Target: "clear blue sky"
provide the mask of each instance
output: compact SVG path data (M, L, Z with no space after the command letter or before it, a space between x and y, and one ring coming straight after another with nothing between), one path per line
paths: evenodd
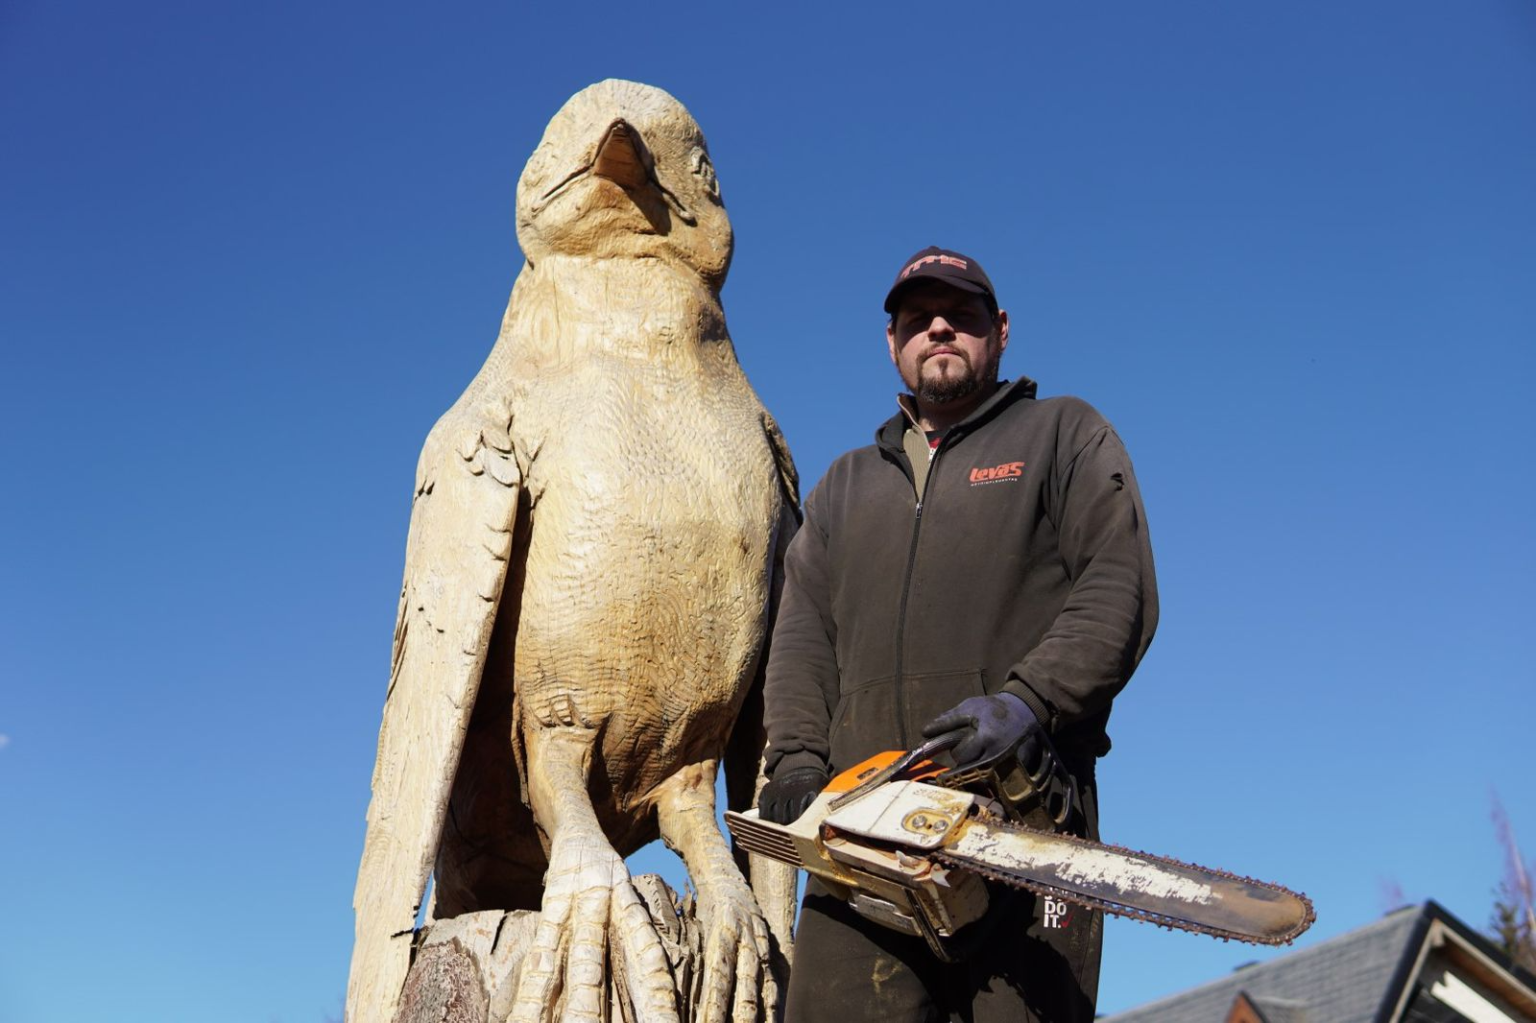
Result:
M1536 852L1532 743L1536 477L1530 391L1536 361L1536 9L1526 0L1228 3L752 5L12 2L0 9L0 515L0 862L8 920L0 932L0 1020L314 1022L339 1017L351 940L351 902L402 562L414 460L427 430L484 360L520 262L513 226L514 182L549 117L574 90L610 75L662 85L691 108L709 140L739 244L724 301L742 363L786 433L807 484L890 413L896 380L883 352L881 297L903 256L934 242L982 259L1014 320L1005 371L1090 400L1116 424L1135 458L1152 524L1164 606L1158 640L1114 713L1115 749L1100 768L1107 838L1288 883L1317 900L1312 942L1374 920L1394 899L1434 899L1481 927L1503 864L1488 814L1495 785L1528 852ZM1125 923L1109 928L1101 1008L1124 1009L1270 954ZM676 872L664 849L635 862Z

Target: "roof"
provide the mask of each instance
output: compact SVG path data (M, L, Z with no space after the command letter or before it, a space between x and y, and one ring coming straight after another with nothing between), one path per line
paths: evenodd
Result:
M1243 967L1218 980L1104 1019L1102 1023L1227 1023L1231 1019L1257 1020L1261 1023L1394 1023L1405 1016L1440 1019L1422 1014L1430 1002L1436 1012L1457 1005L1473 1015L1448 1015L1444 1019L1536 1019L1536 978L1513 966L1486 940L1432 901L1391 912L1376 922L1265 963Z
M1393 982L1400 961L1423 920L1426 907L1414 906L1395 911L1367 926L1261 964L1242 967L1219 980L1104 1019L1102 1023L1224 1023L1239 994L1246 994L1259 1010L1299 1002L1307 1006L1306 1023L1372 1023ZM1277 1021L1286 1017L1276 1012Z

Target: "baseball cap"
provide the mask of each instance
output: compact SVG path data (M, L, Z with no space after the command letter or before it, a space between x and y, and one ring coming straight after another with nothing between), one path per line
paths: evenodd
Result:
M893 314L899 301L900 293L908 286L920 280L931 279L966 292L982 295L994 312L999 308L990 279L976 260L952 250L929 245L905 261L885 299L884 308L886 313Z

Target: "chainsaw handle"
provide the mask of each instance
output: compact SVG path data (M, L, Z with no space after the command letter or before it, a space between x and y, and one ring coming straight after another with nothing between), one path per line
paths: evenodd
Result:
M968 725L941 734L903 754L884 768L852 789L833 799L829 809L835 810L862 796L876 787L893 779L916 764L955 747L963 740L970 730Z
M1022 807L1038 801L1056 827L1063 827L1081 802L1076 782L1062 761L1053 744L1043 730L1035 730L1032 734L1028 732L1006 750L990 758L955 767L935 779L937 784L958 787L981 785L1001 798L1015 818Z

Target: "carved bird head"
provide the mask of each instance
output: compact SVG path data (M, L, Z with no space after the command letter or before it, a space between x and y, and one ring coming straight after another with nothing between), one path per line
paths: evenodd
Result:
M681 104L662 89L612 78L579 91L555 114L521 175L517 197L517 225L520 247L532 264L549 254L618 258L659 258L691 268L718 290L723 282L733 249L733 235L704 139L697 123Z

